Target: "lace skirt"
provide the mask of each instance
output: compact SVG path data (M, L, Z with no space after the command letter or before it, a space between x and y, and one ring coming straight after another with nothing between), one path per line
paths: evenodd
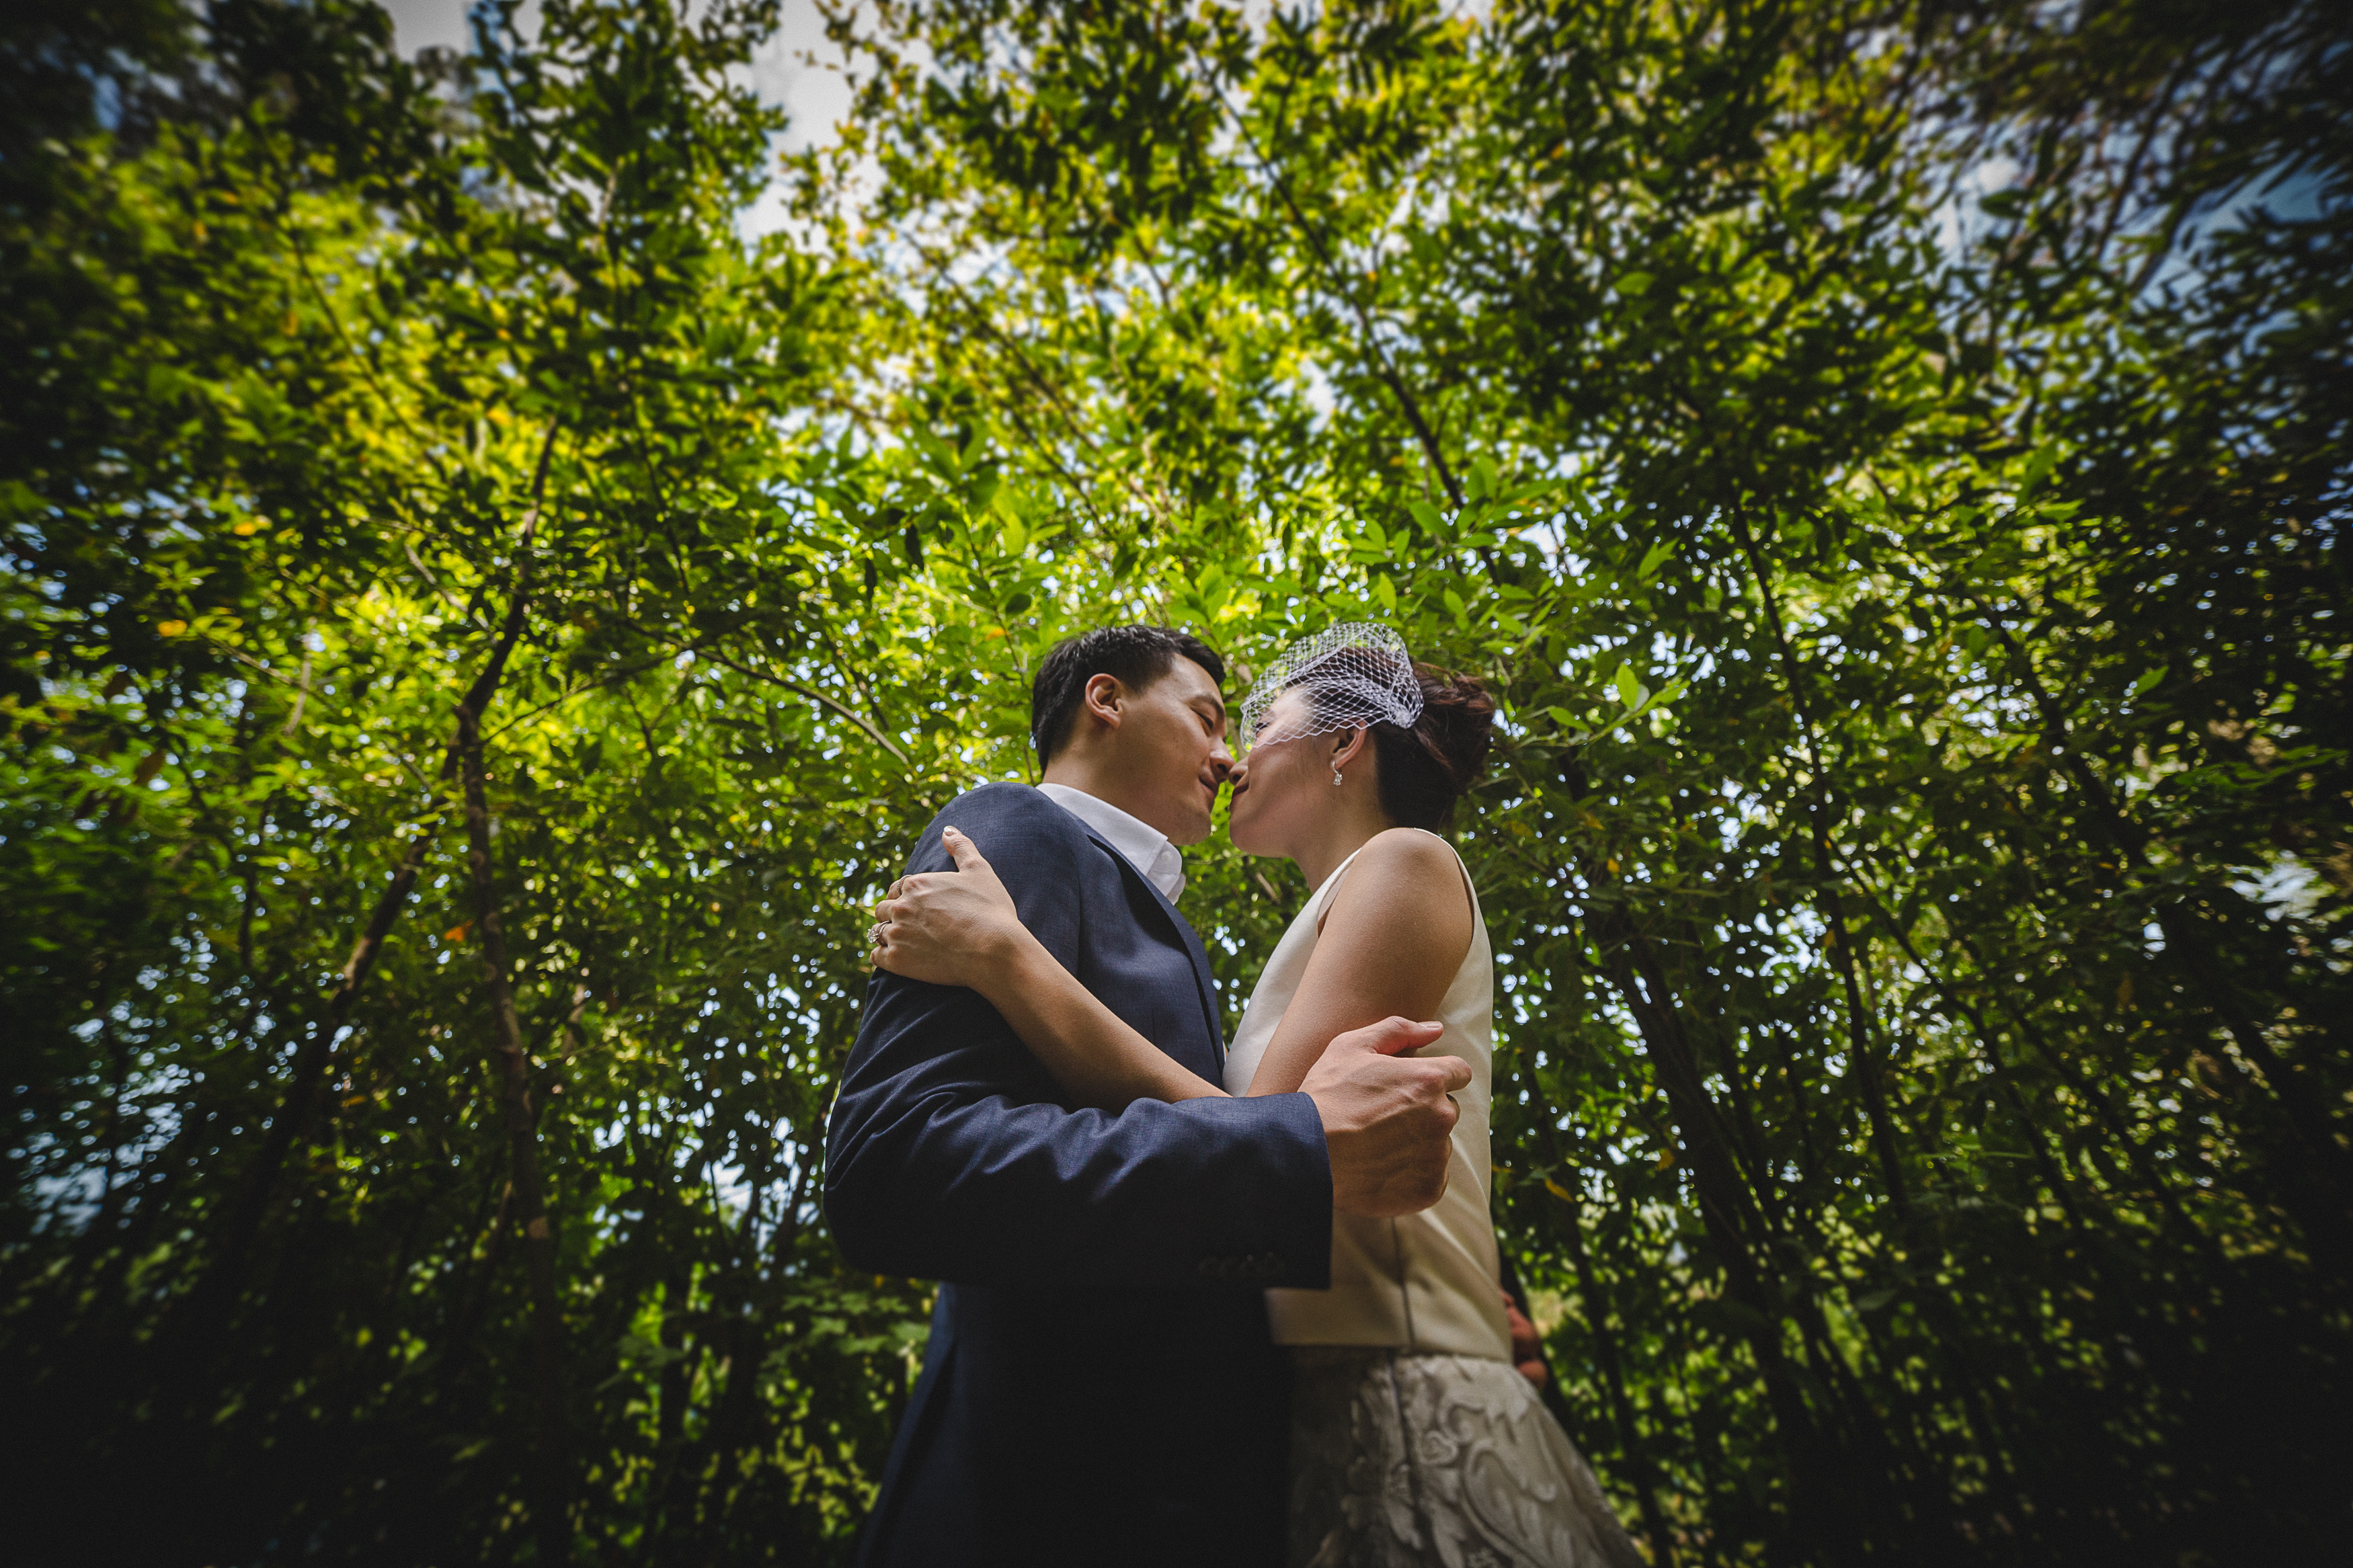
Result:
M1295 1346L1289 1559L1292 1568L1637 1568L1643 1563L1603 1497L1587 1464L1524 1378L1508 1363L1482 1358L1351 1347Z

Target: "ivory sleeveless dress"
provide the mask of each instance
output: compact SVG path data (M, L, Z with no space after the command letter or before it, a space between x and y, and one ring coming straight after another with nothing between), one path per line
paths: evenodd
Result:
M1433 1208L1394 1221L1335 1215L1330 1289L1267 1291L1274 1341L1292 1348L1294 1368L1289 1560L1293 1568L1638 1568L1641 1561L1573 1445L1511 1363L1497 1248L1489 1213L1493 951L1466 872L1474 917L1474 939L1438 1011L1445 1032L1416 1055L1455 1055L1472 1067L1472 1083L1459 1095L1447 1194ZM1332 901L1356 856L1334 871L1289 928L1266 966L1228 1054L1224 1088L1243 1095L1303 976Z

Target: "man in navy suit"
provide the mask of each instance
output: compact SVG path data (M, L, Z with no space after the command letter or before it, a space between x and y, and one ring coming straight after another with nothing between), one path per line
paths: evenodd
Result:
M1424 1208L1442 1194L1459 1061L1382 1056L1344 1035L1295 1094L1073 1110L995 1009L975 992L877 973L831 1119L825 1210L844 1253L862 1268L942 1280L923 1367L860 1545L860 1564L1274 1564L1282 1558L1289 1378L1263 1314L1264 1287L1326 1287L1333 1209L1384 1216ZM1205 838L1228 766L1222 661L1197 638L1159 626L1104 627L1061 644L1043 661L1032 690L1032 738L1046 769L1042 786L989 784L959 797L925 829L908 871L954 871L940 830L955 825L987 853L1028 925L1067 968L1139 1033L1212 1083L1221 1079L1224 1048L1208 956L1173 902L1183 886L1178 846Z

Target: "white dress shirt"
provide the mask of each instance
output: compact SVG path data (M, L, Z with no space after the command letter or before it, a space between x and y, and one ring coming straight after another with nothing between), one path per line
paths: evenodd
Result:
M1180 853L1166 835L1111 804L1071 786L1048 782L1038 786L1040 793L1101 834L1173 904L1186 886Z

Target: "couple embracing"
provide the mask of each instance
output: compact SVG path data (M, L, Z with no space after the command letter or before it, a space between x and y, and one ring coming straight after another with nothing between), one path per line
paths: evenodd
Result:
M1627 1568L1640 1561L1579 1457L1516 1369L1488 1205L1493 959L1473 887L1441 829L1486 756L1493 709L1478 685L1416 666L1393 631L1359 623L1294 644L1252 685L1239 728L1245 759L1229 757L1222 660L1194 637L1145 625L1103 628L1063 643L1039 667L1031 707L1042 784L988 784L956 799L927 829L871 934L878 970L830 1123L826 1210L840 1246L860 1268L942 1280L923 1371L895 1439L860 1557L867 1564L1497 1565ZM1230 783L1235 845L1297 862L1314 892L1269 957L1234 1040L1224 1041L1206 951L1178 910L1184 846L1208 836L1219 790Z

